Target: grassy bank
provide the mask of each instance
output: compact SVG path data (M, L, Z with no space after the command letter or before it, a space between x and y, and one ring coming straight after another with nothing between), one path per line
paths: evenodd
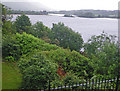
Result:
M20 87L22 79L21 76L22 76L19 72L19 70L16 65L17 64L13 63L3 62L2 65L2 89L18 89Z

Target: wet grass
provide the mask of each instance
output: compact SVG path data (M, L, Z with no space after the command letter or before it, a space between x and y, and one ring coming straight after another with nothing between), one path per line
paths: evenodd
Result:
M22 79L21 75L22 76L19 72L19 70L15 63L2 62L2 89L19 89L20 85L21 86Z

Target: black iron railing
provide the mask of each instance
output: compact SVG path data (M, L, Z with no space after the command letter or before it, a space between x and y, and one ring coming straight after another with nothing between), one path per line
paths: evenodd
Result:
M64 83L64 85L60 84L56 84L52 85L51 84L50 80L49 83L48 87L47 87L42 90L39 91L82 91L80 90L84 91L88 90L87 91L89 90L92 91L93 90L98 91L98 90L102 91L100 90L105 91L110 91L108 90L112 91L116 91L116 87L119 87L117 86L118 84L117 85L118 82L116 81L120 80L120 79L115 78L111 79L107 79L103 78L102 79L98 78L100 79L87 79L83 81L79 81L78 83L74 83L74 81L71 85L71 83ZM118 91L118 88L117 89Z

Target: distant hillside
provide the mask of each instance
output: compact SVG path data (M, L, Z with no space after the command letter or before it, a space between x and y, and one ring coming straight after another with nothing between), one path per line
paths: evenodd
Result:
M48 15L48 12L44 10L40 11L34 11L30 10L32 11L27 11L15 10L10 10L12 11L7 13L12 14L22 14L23 13L27 15Z
M3 2L3 4L9 7L13 10L20 10L27 11L31 10L38 11L45 10L49 10L49 8L44 5L40 4L42 3L36 2Z
M58 11L54 11L52 12L57 13L61 14L59 13L64 14L70 14L77 15L81 13L86 13L90 12L94 14L98 14L107 15L117 15L118 13L118 11L116 10L111 11L113 10L95 10L89 9L91 10L76 10L64 11L66 10Z
M60 11L53 11L48 13L52 13L61 14L71 15L75 15L79 17L93 18L117 18L118 14L118 10L112 10L114 11L110 10L112 11L108 10L95 10L89 9L91 10L76 10L64 11L66 10Z

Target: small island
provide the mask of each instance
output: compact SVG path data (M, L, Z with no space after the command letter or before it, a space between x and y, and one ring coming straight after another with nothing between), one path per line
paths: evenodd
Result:
M64 17L74 17L74 16L69 14L65 14Z

